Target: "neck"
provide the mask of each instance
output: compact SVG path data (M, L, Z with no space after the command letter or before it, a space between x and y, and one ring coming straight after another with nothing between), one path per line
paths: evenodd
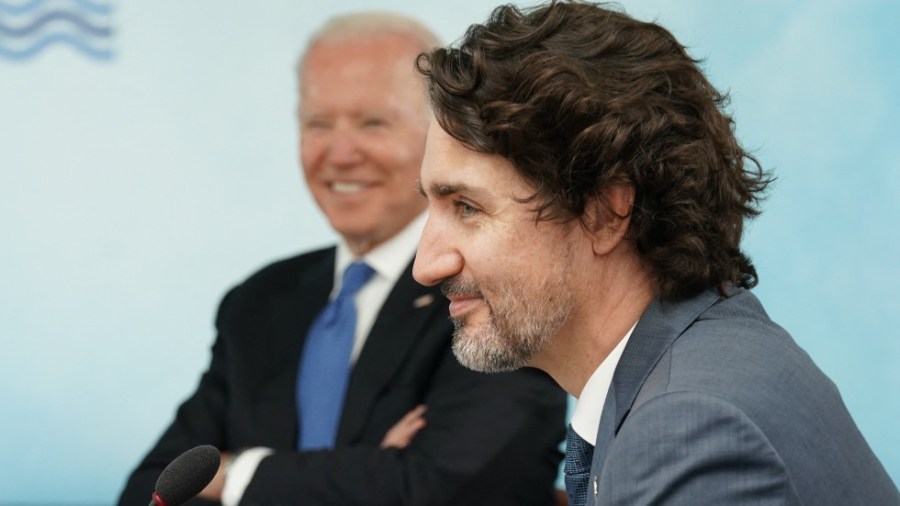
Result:
M624 257L627 261L603 264L592 275L578 276L587 282L582 284L573 318L559 334L552 339L533 361L532 365L547 372L565 391L577 398L590 377L641 316L654 298L654 284L650 275L634 255Z

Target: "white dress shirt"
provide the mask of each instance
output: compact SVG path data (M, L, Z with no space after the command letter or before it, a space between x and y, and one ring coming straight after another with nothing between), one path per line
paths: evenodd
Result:
M352 262L361 260L368 264L375 272L372 277L354 296L357 309L357 322L351 354L351 363L355 363L383 305L394 286L415 254L428 215L423 213L391 239L375 248L360 258L354 255L345 241L338 242L335 261L334 286L329 300L337 295L340 289L343 273ZM225 483L221 501L223 506L237 506L254 474L260 462L275 451L269 448L257 447L244 450L228 464Z
M637 323L635 323L626 334L601 363L588 380L582 390L581 394L577 400L571 421L572 428L580 437L592 445L596 446L596 438L600 424L602 412L615 370L624 349Z

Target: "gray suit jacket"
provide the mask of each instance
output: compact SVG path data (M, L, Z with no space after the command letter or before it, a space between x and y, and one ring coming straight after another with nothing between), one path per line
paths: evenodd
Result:
M686 302L669 304L654 301L637 324L616 369L599 428L588 490L588 504L607 505L696 504L813 505L899 505L900 498L896 487L856 427L833 383L824 375L784 330L769 319L759 302L749 291L735 290L725 299L712 289Z

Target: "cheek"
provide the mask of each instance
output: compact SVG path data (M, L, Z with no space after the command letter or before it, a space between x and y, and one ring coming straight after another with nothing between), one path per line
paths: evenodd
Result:
M486 239L473 242L469 248L469 262L478 268L486 284L493 286L493 291L518 292L523 289L523 276L541 269L547 262L547 258L533 258L526 253L530 245L522 242L516 237L512 237L505 233L486 233Z
M415 185L420 176L421 158L417 158L408 150L402 148L392 149L387 145L380 146L370 146L365 151L370 161L374 163L394 184ZM415 186L410 186L415 189Z
M396 199L408 214L417 215L425 211L427 207L427 203L415 189L415 183L400 186L400 197Z
M498 285L503 283L511 269L510 261L511 257L504 248L494 242L465 233L465 230L457 230L450 233L459 238L458 244L461 254L465 260L465 264L470 277L487 291L492 292L496 290Z
M299 149L299 156L302 169L307 176L314 172L320 167L325 149L325 142L316 136L308 135L301 137Z
M370 152L381 161L383 166L391 167L396 178L415 183L420 177L422 162L424 155L425 136L406 133L380 139L369 145Z

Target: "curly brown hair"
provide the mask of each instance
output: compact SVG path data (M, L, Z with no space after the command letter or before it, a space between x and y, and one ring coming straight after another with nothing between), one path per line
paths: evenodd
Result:
M506 157L537 190L530 200L535 203L536 219L585 220L587 207L601 200L603 190L615 184L631 183L636 193L627 237L654 274L660 299L682 300L716 285L724 295L728 284L749 288L759 282L752 261L739 249L744 220L760 213L757 206L772 179L736 140L733 120L725 111L729 98L715 89L675 37L660 25L638 21L611 6L573 1L553 2L524 10L508 4L495 8L487 22L470 26L458 47L439 48L419 56L417 67L427 78L431 106L442 129L469 148Z

